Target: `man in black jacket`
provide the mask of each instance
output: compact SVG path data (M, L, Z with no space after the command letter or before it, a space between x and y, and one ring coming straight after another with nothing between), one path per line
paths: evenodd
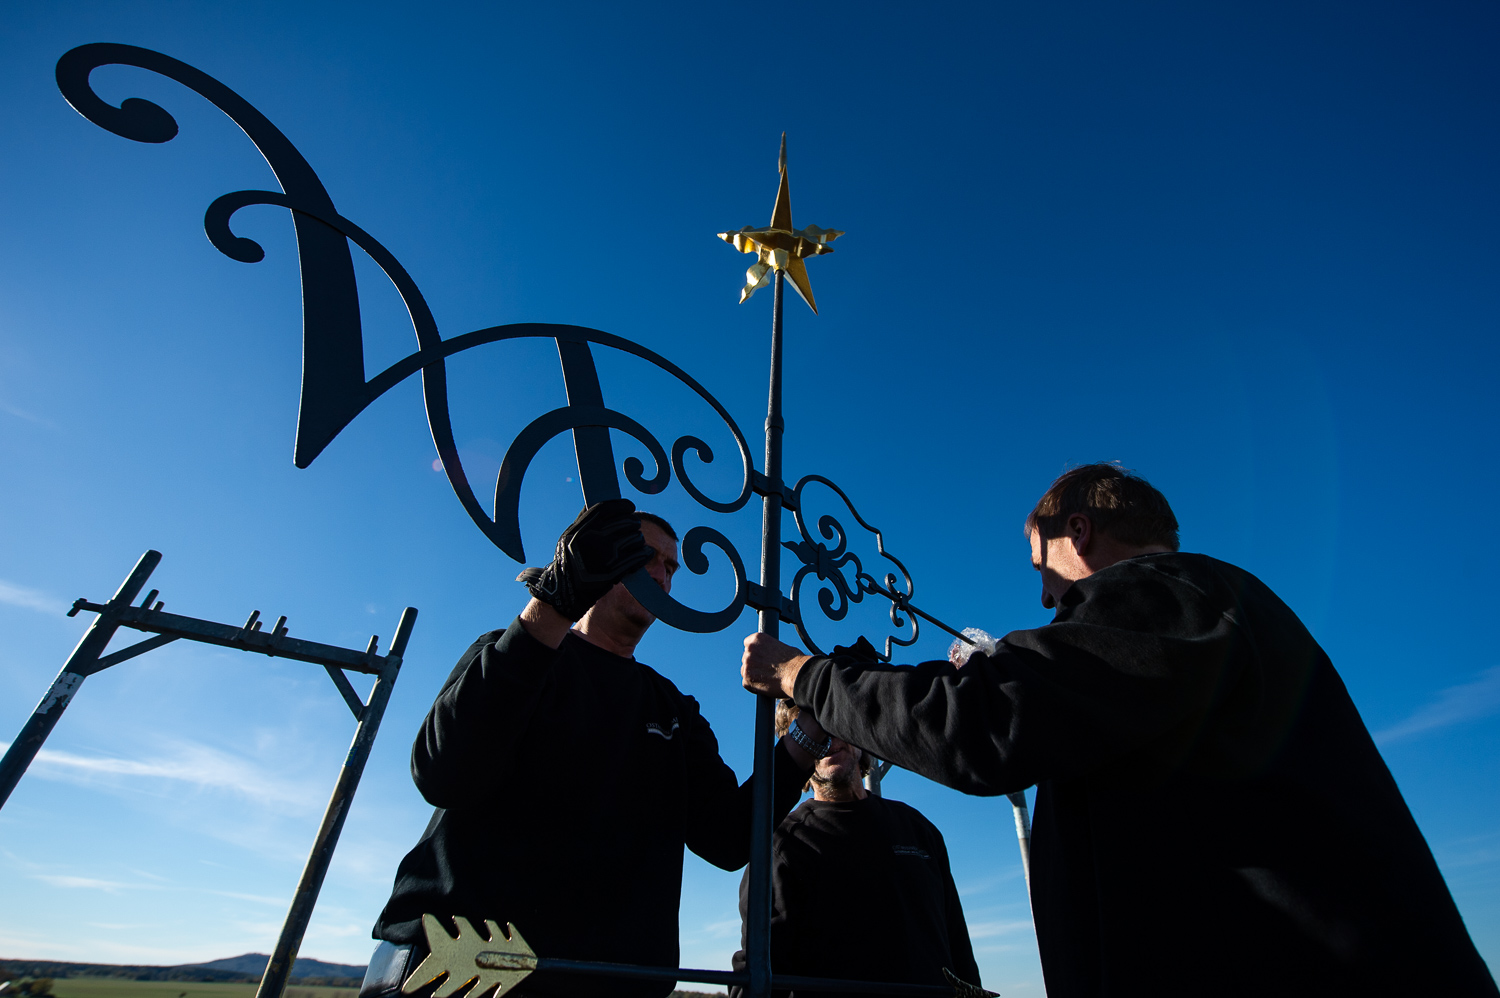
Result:
M562 536L552 565L521 573L533 597L507 629L482 635L458 661L422 726L412 752L412 775L424 798L437 808L424 835L398 866L394 890L372 933L380 940L361 995L392 995L426 952L422 915L435 915L453 933L455 915L481 930L486 918L503 927L510 921L540 956L670 967L678 966L678 913L684 845L720 868L736 870L748 860L751 792L720 758L716 740L696 701L633 656L636 646L655 619L618 581L641 566L668 592L677 563L676 535L665 521L620 498L590 506ZM623 981L540 972L527 977L511 995L659 997L672 991L671 981ZM779 817L794 805L814 760L800 745L778 747L775 795Z
M772 964L774 973L851 980L944 985L944 968L968 983L979 985L979 974L941 833L921 813L902 802L870 795L860 781L872 759L859 749L838 738L831 738L809 781L814 795L779 823L773 842ZM784 737L798 721L798 709L783 702L777 708L776 731ZM748 872L741 884L741 917L747 909ZM735 970L745 969L743 950L732 958ZM778 998L799 998L801 992L777 991ZM743 988L730 988L731 998L743 996Z
M810 658L764 636L747 638L743 674L747 689L792 697L832 733L967 794L1000 794L1038 785L1032 844L1032 901L1046 985L1051 998L1134 995L1487 996L1500 994L1472 942L1425 842L1333 666L1293 612L1253 575L1207 556L1177 553L1177 522L1165 499L1149 484L1110 465L1089 465L1067 472L1048 490L1026 521L1034 565L1041 574L1044 606L1058 610L1051 625L1007 635L993 654L973 656L960 672L944 661L894 668L842 657Z

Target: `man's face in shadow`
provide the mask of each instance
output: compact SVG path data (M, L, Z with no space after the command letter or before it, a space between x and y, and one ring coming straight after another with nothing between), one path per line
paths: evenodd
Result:
M1042 586L1041 601L1045 609L1056 609L1062 597L1075 582L1092 574L1092 569L1084 563L1079 550L1078 530L1068 530L1061 536L1044 540L1036 529L1029 532L1032 565L1040 573ZM1068 525L1071 529L1073 519L1085 520L1081 533L1085 543L1091 529L1086 517L1072 517Z
M623 624L643 630L654 622L655 618L628 590L623 583L619 583L603 596L590 612L595 621L608 627ZM678 545L665 531L652 522L643 521L641 530L647 544L655 553L645 567L648 573L666 593L670 593L673 575L678 567Z
M863 751L838 738L831 736L828 755L816 761L811 779L816 797L821 800L845 801L864 797L861 767Z

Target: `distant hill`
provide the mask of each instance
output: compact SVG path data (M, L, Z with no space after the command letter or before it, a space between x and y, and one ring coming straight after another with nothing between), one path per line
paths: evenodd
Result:
M246 982L252 979L243 973L201 968L75 963L59 961L0 959L0 976L51 978L98 977L146 981L222 982Z
M76 977L102 977L149 981L258 983L270 958L264 954L244 954L240 956L197 964L166 966L98 964L0 959L0 981L8 976L65 978ZM359 987L366 967L331 963L300 957L295 963L291 977L307 987L315 984L339 987ZM710 993L690 991L674 991L671 998L724 998L724 992Z
M311 977L328 978L363 978L367 966L330 963L308 958L299 957L294 964L290 977L295 979ZM263 975L269 960L268 954L248 953L237 956L193 965L184 965L184 969L199 967L210 970L222 970L251 975L258 979Z
M198 964L167 966L98 964L55 961L0 959L0 969L16 976L64 978L77 977L106 977L150 981L259 982L270 959L266 954L245 954L240 956ZM290 977L306 985L315 983L341 987L358 987L365 972L365 966L329 963L300 957L295 963Z

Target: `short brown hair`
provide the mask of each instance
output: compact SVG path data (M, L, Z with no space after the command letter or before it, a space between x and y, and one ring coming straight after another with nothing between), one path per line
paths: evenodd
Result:
M634 515L644 523L648 522L658 527L675 541L680 541L678 535L666 519L656 514L649 512L637 510Z
M1179 548L1179 524L1165 497L1145 480L1113 462L1087 464L1068 470L1053 482L1026 519L1025 529L1028 534L1036 530L1043 540L1062 536L1068 518L1076 514L1087 515L1096 530L1122 543L1139 546L1162 545L1176 552Z
M798 716L800 710L792 699L778 699L776 705L774 731L778 738L786 737L789 733L791 722Z

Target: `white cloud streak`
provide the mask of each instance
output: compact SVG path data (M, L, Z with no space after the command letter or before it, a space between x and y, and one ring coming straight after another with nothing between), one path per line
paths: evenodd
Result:
M1029 920L1020 920L1001 922L985 922L968 925L970 938L974 940L990 938L1022 931L1033 932L1033 923Z
M28 422L54 430L58 429L57 425L50 420L22 409L4 401L0 401L0 411Z
M288 898L267 896L231 891L147 882L124 882L71 874L31 873L31 878L57 888L100 890L114 895L126 890L149 891L168 891L215 896L265 905L275 908L284 908L289 902Z
M194 742L180 741L168 745L165 753L155 758L131 759L103 756L86 756L64 751L42 749L32 764L32 773L38 777L120 785L135 781L169 781L191 785L201 790L228 791L260 806L298 813L315 810L323 803L316 791L307 786L280 778L249 760Z
M140 888L151 889L152 885L133 884L72 875L34 874L34 878L55 887L73 889L94 889L115 893L125 889Z
M1483 717L1500 710L1500 665L1485 671L1471 682L1449 687L1439 692L1431 702L1417 710L1404 720L1375 734L1374 739L1379 745L1385 745L1426 732Z
M718 939L739 939L741 932L741 921L738 917L709 923L703 927L703 931L709 938Z
M45 613L61 615L66 612L67 606L63 601L37 590L4 580L0 580L0 603Z
M87 944L81 945L71 940L61 942L46 938L40 934L15 934L0 928L0 950L10 954L25 954L32 959L53 958L60 959L91 960L97 957L85 951Z
M217 890L202 890L203 893L272 906L278 908L285 907L289 902L289 898L272 897L227 891Z
M1017 861L1016 866L984 877L957 885L957 892L960 897L970 897L979 895L987 892L1002 884L1012 881L1022 876L1024 871L1020 865L1019 852L1016 856Z

